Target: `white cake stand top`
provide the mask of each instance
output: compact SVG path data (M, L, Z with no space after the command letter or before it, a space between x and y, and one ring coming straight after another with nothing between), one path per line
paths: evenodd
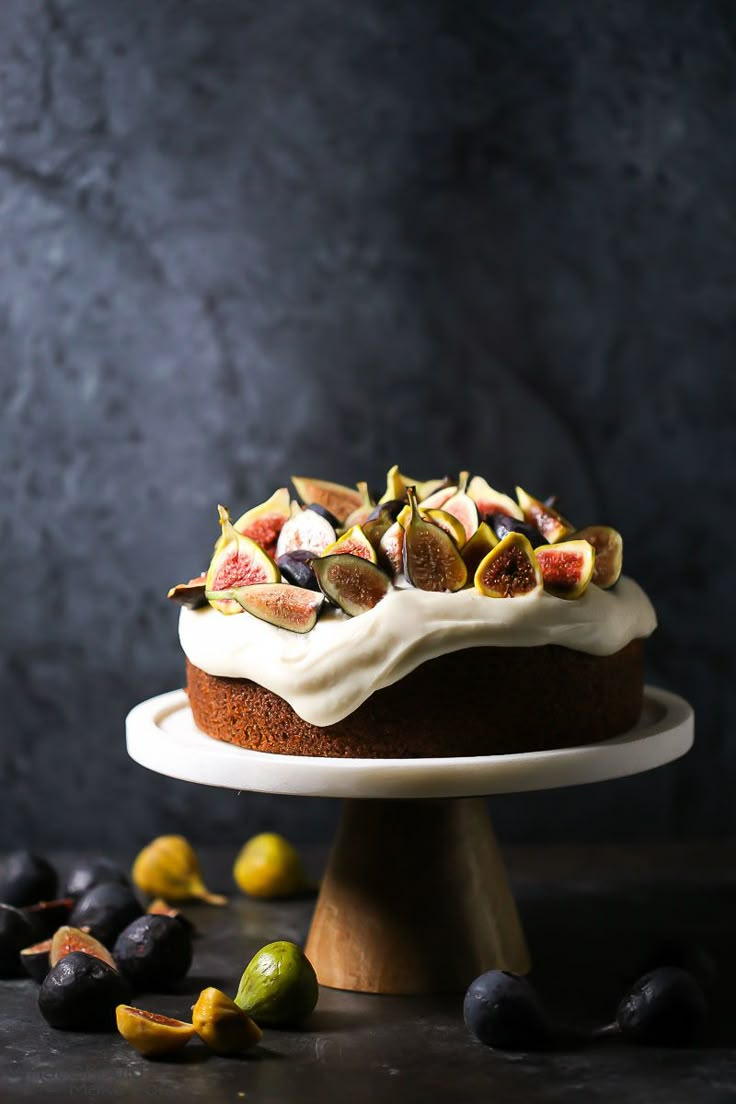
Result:
M629 776L655 768L686 754L693 742L693 710L685 700L669 692L647 686L643 713L637 725L623 736L601 743L548 751L486 756L401 759L326 758L274 754L247 750L208 737L195 726L185 691L177 690L146 700L130 711L126 723L128 753L138 764L168 776L205 785L278 794L343 798L433 798L466 797L557 788Z

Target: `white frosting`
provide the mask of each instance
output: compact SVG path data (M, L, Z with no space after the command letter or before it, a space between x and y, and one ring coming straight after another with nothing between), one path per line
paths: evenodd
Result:
M211 675L248 678L284 698L302 719L319 727L335 723L352 713L375 691L396 682L425 661L446 653L477 646L527 647L554 644L596 655L613 654L635 638L648 637L656 628L656 616L648 597L633 580L623 577L614 589L606 591L592 585L579 600L561 600L541 591L522 597L495 600L470 589L453 594L394 588L374 609L352 619L330 607L308 634L297 634L273 626L246 613L226 616L211 608L196 610L182 608L179 625L180 643L190 662Z

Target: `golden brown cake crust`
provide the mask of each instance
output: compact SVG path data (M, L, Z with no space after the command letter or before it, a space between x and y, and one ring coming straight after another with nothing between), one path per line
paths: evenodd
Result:
M551 749L598 742L622 733L635 724L641 712L643 693L643 642L636 639L611 656L596 656L552 645L528 648L483 647L450 653L424 663L395 684L377 691L343 721L322 728L301 719L285 700L250 680L209 675L187 661L188 695L197 727L212 737L254 750L299 755L372 758L480 755Z

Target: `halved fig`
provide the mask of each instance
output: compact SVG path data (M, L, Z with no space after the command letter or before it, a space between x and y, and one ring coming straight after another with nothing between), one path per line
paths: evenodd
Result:
M404 573L413 586L426 591L456 591L462 588L467 580L467 570L453 538L435 523L422 517L414 488L409 487L408 492L411 509L411 516L404 535L403 559Z
M348 615L355 616L366 612L375 607L386 595L391 588L389 576L375 564L358 556L347 554L336 554L315 560L313 565L320 587L325 595Z
M146 1057L156 1057L173 1053L184 1047L196 1033L193 1024L129 1005L119 1004L116 1009L116 1027L121 1036L142 1055Z
M460 543L470 539L477 529L479 522L479 515L478 508L475 502L466 491L469 476L469 472L461 472L457 492L446 500L441 508L445 513L453 516L460 522L464 531L464 538Z
M600 525L593 525L580 530L573 535L572 541L584 540L591 544L595 552L595 560L593 568L592 583L603 589L607 589L614 585L620 576L622 570L623 544L621 534L612 527Z
M337 554L351 554L376 563L377 559L374 547L361 526L357 525L347 531L323 551L322 556Z
M37 982L41 983L50 969L49 955L52 939L47 939L41 942L25 948L20 951L20 961L27 973Z
M528 494L523 488L517 486L516 491L519 505L527 522L536 526L540 533L549 544L554 544L560 542L573 533L575 527L552 507Z
M457 518L441 509L426 509L420 505L419 510L420 516L425 520L430 521L437 525L452 537L456 545L461 546L466 542L465 530L462 524ZM412 514L411 505L406 505L398 515L397 520L405 529L409 525Z
M234 600L240 605L241 609L270 624L289 631L299 633L309 632L315 626L323 598L321 593L284 583L267 583L265 584L253 584L216 593L223 600Z
M205 586L206 575L202 574L184 583L177 584L168 591L167 597L171 600L192 609L202 608L208 604L205 595L206 584Z
M292 476L292 482L300 498L305 505L316 503L325 507L337 518L339 522L343 523L350 513L363 504L363 498L360 492L350 487L332 482L302 477Z
M473 578L480 563L487 554L497 545L498 541L493 531L486 522L481 522L473 535L462 547L461 554L466 566L469 578Z
M591 580L594 568L595 552L591 543L583 539L538 547L534 553L541 570L545 590L557 597L567 599L579 598L586 590Z
M530 542L523 534L511 532L492 549L481 561L475 573L474 582L476 589L486 596L497 598L507 598L528 595L542 588L542 574Z
M476 475L471 479L466 492L475 502L481 517L499 513L522 520L524 516L522 510L514 499L492 488L484 478Z
M321 555L324 550L337 539L337 535L335 529L326 518L311 508L301 508L295 503L291 516L282 529L277 542L277 557L299 550L307 551L316 556Z
M451 486L453 482L447 477L437 479L431 479L423 482L419 482L409 485L415 485L418 501L421 503L436 492Z
M382 563L389 568L394 576L403 573L403 559L404 529L398 520L393 523L382 537L379 546L379 557Z
M269 499L244 513L234 524L234 528L241 534L250 538L272 557L274 557L278 537L280 532L290 515L290 495L287 487L281 487Z
M438 488L419 500L423 510L436 509L442 509L445 503L457 493L459 487L455 484L444 484Z
M380 506L376 508L362 526L363 531L375 550L379 548L381 539L395 521L394 506L397 500L392 500L385 506Z
M105 946L91 935L78 928L67 926L62 926L57 930L52 939L49 950L49 963L51 968L67 955L73 952L82 952L99 959L115 970L119 970L115 961Z
M398 465L393 465L387 473L386 482L386 490L379 500L379 504L395 500L400 500L405 501L406 497L406 479L402 475L399 469Z
M363 499L362 504L351 512L344 521L343 525L346 530L351 528L355 525L362 525L369 519L375 508L366 482L358 482L356 485Z
M205 593L210 604L221 612L228 615L242 612L242 607L236 602L218 597L209 597L224 591L257 583L278 582L280 575L278 567L268 554L252 539L239 533L232 525L228 512L223 506L218 506L222 535L212 559L205 580Z

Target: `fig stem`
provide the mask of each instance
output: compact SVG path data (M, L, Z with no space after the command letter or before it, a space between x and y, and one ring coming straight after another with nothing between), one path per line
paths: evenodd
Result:
M416 520L420 518L418 500L415 486L410 486L406 488L407 494L411 508L411 514L412 520Z

